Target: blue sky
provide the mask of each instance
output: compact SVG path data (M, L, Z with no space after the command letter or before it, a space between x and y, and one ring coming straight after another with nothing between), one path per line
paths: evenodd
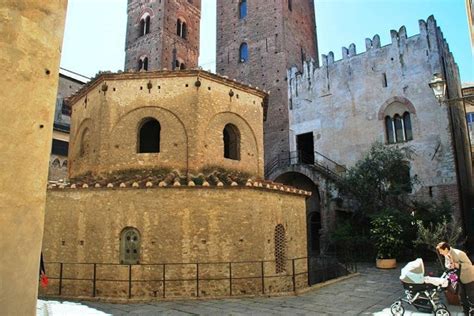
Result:
M448 42L460 69L462 82L474 82L474 57L470 44L464 0L315 0L319 54L326 54L330 51L335 52L335 59L341 59L341 46L348 47L352 42L356 45L358 53L365 51L365 39L379 33L382 45L390 44L390 29L398 30L404 24L409 37L419 33L418 19L426 20L430 14L434 15ZM126 0L69 0L61 67L74 71L87 76L92 76L100 70L108 70L115 71L123 69L127 2ZM201 25L201 43L199 63L204 69L214 71L215 67L215 0L202 0Z

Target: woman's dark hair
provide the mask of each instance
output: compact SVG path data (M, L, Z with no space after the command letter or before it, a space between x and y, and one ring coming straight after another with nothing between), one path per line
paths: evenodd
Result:
M436 249L439 253L439 250L446 250L444 249L450 250L450 245L446 242L440 242L436 247Z

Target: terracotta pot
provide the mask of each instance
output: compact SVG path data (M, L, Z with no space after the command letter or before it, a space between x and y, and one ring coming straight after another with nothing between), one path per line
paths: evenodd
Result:
M380 269L393 269L397 267L396 260L397 259L376 259L376 267Z

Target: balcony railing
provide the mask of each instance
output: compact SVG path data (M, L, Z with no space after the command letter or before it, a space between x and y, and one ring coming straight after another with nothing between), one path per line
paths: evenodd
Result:
M272 161L266 166L265 171L265 176L267 177L273 173L276 169L293 165L303 164L312 166L325 174L337 179L346 172L346 167L337 163L333 160L322 154L316 151L313 153L309 153L304 151L298 150L300 151L293 151L289 152L281 153Z

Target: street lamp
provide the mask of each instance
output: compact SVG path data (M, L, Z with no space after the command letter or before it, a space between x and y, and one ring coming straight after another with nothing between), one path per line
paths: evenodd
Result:
M435 73L432 79L429 84L430 87L433 91L436 98L440 104L444 100L445 96L446 88L446 82L439 73Z
M448 99L445 97L446 91L446 82L443 78L441 74L437 73L436 72L433 76L432 80L428 84L429 86L433 91L436 98L440 104L443 102L447 103L452 102L464 100L474 99L474 95L465 96L457 98Z

